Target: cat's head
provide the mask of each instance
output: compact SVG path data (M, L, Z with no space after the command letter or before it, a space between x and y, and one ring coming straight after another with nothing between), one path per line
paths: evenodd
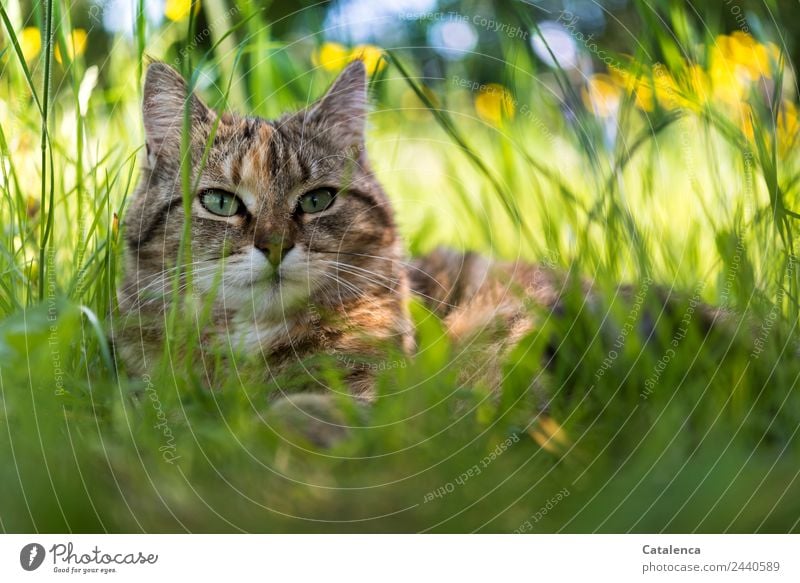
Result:
M310 303L326 306L378 291L397 293L396 264L400 248L390 203L368 167L364 145L367 101L366 73L363 63L355 61L346 68L323 97L305 109L273 121L212 111L195 93L187 98L187 85L178 73L162 62L148 67L144 89L143 117L147 152L142 180L125 222L129 269L139 304L172 289L185 221L181 157L188 149L192 271L195 288L201 293L213 290L229 308L251 308L258 315L276 320ZM184 122L190 130L182 147Z

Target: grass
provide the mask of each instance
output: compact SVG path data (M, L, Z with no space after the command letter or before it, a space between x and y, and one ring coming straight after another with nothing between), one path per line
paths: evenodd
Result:
M708 55L722 42L711 14L698 19L675 3L633 3L639 23L662 23L621 39L637 57L630 63L616 52L641 94L621 92L614 116L597 115L604 102L585 103L587 84L561 67L548 70L525 43L500 43L501 59L481 54L447 66L441 80L422 78L418 64L426 47L393 50L372 81L370 156L393 201L410 252L423 253L439 244L503 257L546 262L593 282L602 300L591 309L574 289L565 289L566 314L550 318L507 357L502 394L493 396L481 383L456 380L467 356L447 341L441 324L416 306L420 351L412 360L380 376L378 401L367 412L341 397L335 414L353 430L332 449L315 448L292 429L297 420L274 414L265 397L272 388L248 379L248 365L217 379L215 392L203 390L197 365L169 357L145 380L118 371L105 335L115 321L115 289L121 276L119 223L136 181L142 141L139 113L140 75L147 53L175 63L194 79L209 102L272 117L322 91L335 74L307 59L322 37L275 38L264 14L242 5L207 0L198 18L150 29L140 10L133 39L111 38L107 59L70 53L71 21L60 3L47 0L26 20L18 3L0 6L4 43L0 72L0 403L0 528L6 532L334 531L533 532L788 532L800 529L800 408L797 349L798 285L795 244L798 174L797 131L784 120L787 104L797 100L778 63L753 83L736 111L689 88L689 61L713 74ZM481 81L486 66L499 68L509 97L483 89L485 104L514 109L515 116L481 117L477 96L458 80ZM694 299L732 310L726 330L706 333L696 325ZM27 61L19 38L24 24L55 31L36 58ZM636 101L666 73L676 82L644 112ZM195 321L171 321L171 349L193 341ZM655 340L637 332L646 305L658 316ZM547 390L548 412L542 416L528 388L533 377ZM654 297L656 284L677 293L674 308L667 314ZM228 15L207 41L195 42L212 13ZM558 339L558 357L543 373L541 363L550 338ZM619 298L619 282L634 284L634 303ZM533 30L524 13L500 16ZM760 43L779 36L764 31Z

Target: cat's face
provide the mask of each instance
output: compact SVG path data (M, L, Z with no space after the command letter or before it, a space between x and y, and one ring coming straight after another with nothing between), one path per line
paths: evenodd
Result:
M366 78L363 64L357 61L348 66L324 97L303 111L273 121L214 112L192 95L189 119L191 251L194 287L201 293L215 292L227 308L253 311L257 317L279 320L291 311L310 305L330 306L370 292L391 291L400 250L389 202L367 166L364 145L364 129L366 109ZM178 74L163 63L150 65L145 82L143 114L146 134L147 158L143 179L125 222L130 277L140 307L171 293L185 220L180 159L187 87Z

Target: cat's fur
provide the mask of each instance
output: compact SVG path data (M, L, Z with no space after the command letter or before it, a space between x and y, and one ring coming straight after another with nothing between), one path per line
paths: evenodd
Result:
M522 299L555 309L564 277L538 265L495 263L477 255L440 251L407 263L389 200L371 171L363 144L367 103L365 67L356 60L343 71L326 95L308 108L273 121L212 112L196 95L190 95L190 154L194 191L215 187L237 194L247 207L247 214L230 218L215 217L199 203L194 192L191 207L192 281L202 300L213 294L211 327L202 331L205 344L222 343L249 354L262 354L271 376L317 354L337 355L337 361L345 364L346 381L354 394L370 396L374 366L363 366L394 351L410 354L415 342L407 307L414 292L444 319L451 334L461 340L481 331L495 337L487 346L495 368L504 349L518 340L533 325ZM143 373L159 353L164 337L166 308L174 289L184 217L180 165L182 128L188 88L180 76L165 64L156 63L149 66L144 87L143 113L147 152L141 181L125 220L126 274L118 295L124 324L114 340L130 370ZM296 212L298 196L323 185L340 191L331 207L319 214L307 215ZM289 251L275 270L266 257L265 242L282 242Z

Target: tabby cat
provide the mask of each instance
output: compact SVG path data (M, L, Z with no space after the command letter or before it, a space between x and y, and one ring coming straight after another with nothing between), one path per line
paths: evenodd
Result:
M512 292L511 280L541 306L554 307L564 279L553 271L533 265L492 263L483 257L440 250L408 263L389 200L369 166L364 143L367 106L367 84L364 64L357 60L348 65L321 99L307 108L273 121L212 111L195 94L189 95L184 79L164 63L153 63L148 67L144 89L143 114L146 139L146 157L140 183L125 220L126 274L118 293L123 325L116 330L115 345L131 372L144 373L159 354L164 337L166 309L180 271L179 254L185 219L180 159L182 150L191 155L192 187L190 231L192 284L201 297L211 296L211 327L202 331L203 342L228 344L248 354L262 354L271 376L317 354L337 355L352 394L370 398L376 362L393 352L408 354L414 350L414 332L409 315L408 301L414 293L444 318L453 337L460 338L495 327L501 339L497 352L520 337L532 325L519 294ZM182 149L184 112L188 111L188 149Z

